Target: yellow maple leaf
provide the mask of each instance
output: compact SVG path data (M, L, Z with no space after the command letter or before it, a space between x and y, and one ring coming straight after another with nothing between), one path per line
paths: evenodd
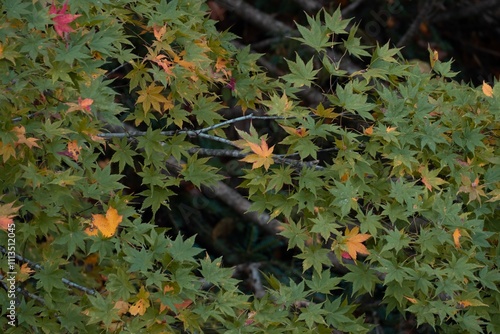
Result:
M149 305L144 299L140 299L133 305L129 308L129 313L132 315L144 315Z
M14 146L9 143L7 144L0 142L0 154L3 158L3 161L4 163L8 161L10 157L16 158L16 152Z
M164 89L160 86L152 84L144 89L138 91L139 96L136 103L142 103L143 109L145 114L152 108L156 111L161 112L161 103L165 103L169 101L166 98L162 93Z
M368 234L360 234L358 225L351 230L347 227L344 234L344 236L342 239L341 246L342 250L346 251L353 260L356 260L357 256L357 253L368 255L369 251L363 243L372 236Z
M18 145L24 144L30 148L37 147L39 148L39 145L35 142L39 140L35 138L26 138L25 134L26 130L25 130L24 126L18 126L13 128L13 132L15 133L18 138L18 139L15 144Z
M482 89L483 93L488 97L493 97L493 90L491 86L487 83L484 81L483 80Z
M89 235L97 235L99 230L105 237L110 237L114 235L119 224L121 223L123 216L119 215L116 209L110 206L107 211L105 216L100 214L93 214L92 225L84 231Z
M143 287L145 286L141 286L139 293L137 294L137 298L138 298L137 302L129 308L129 313L132 315L143 315L146 311L148 307L149 309L150 303L149 299L150 293Z
M272 157L272 153L274 149L273 145L270 149L264 138L261 138L261 144L259 145L251 142L247 142L248 145L255 154L250 154L240 160L246 162L253 163L252 168L253 170L262 166L267 170L274 161Z

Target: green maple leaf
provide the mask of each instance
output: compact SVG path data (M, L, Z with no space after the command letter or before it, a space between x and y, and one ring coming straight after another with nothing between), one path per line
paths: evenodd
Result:
M347 40L343 40L344 44L344 46L349 53L349 54L354 56L359 59L361 59L361 56L370 56L370 54L366 51L365 50L369 47L361 45L361 38L357 37L354 36L357 31L359 24L355 24L351 29L348 37Z
M282 76L283 79L291 83L295 87L299 87L303 86L310 87L312 82L315 78L315 76L320 70L313 70L313 58L310 59L306 65L297 53L296 56L296 61L294 62L286 59L288 65L291 73L286 75Z
M429 171L427 167L420 166L419 171L422 177L421 180L429 191L432 191L432 188L439 190L439 186L443 184L446 184L447 182L437 176L439 174L440 170L438 169L430 171Z
M307 16L307 20L310 28L297 24L296 25L302 37L293 38L313 48L318 52L331 45L330 41L330 33L326 27L321 24L319 16L319 12L315 19L311 16Z
M171 255L174 260L182 262L184 261L189 262L196 262L194 257L204 250L200 248L194 247L195 236L189 238L184 241L181 236L177 234L176 240L172 241L171 245L168 249L168 251Z
M296 256L298 258L303 260L303 272L312 267L313 267L316 272L321 273L323 265L330 265L331 263L329 257L328 259L329 250L322 247L318 245L315 245L304 249L304 252Z
M303 250L305 245L305 241L308 239L307 232L300 222L295 223L290 219L288 223L283 225L283 230L279 234L288 239L288 249L292 249L297 246L299 249Z

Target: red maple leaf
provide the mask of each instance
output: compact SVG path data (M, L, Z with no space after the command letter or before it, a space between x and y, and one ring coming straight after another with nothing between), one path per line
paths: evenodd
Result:
M68 25L81 15L79 14L67 14L68 5L67 0L60 9L57 9L55 2L53 2L48 13L56 15L52 19L54 23L54 27L57 34L63 38L67 38L69 32L75 31Z

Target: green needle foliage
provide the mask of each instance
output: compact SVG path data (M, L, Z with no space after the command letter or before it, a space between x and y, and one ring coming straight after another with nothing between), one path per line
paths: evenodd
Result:
M430 50L430 71L424 71L402 59L398 50L387 45L367 47L340 14L322 11L297 28L307 51L288 61L289 73L275 80L255 64L259 56L231 44L236 35L217 31L204 0L143 0L46 2L9 0L1 2L0 57L0 231L2 288L0 292L1 305L15 305L15 313L2 306L0 325L6 333L178 333L295 333L368 332L375 326L366 319L373 313L362 302L375 297L387 311L416 318L417 325L445 333L500 333L500 209L500 84L476 87L454 81L450 62L440 62ZM203 157L193 149L215 139L219 148L235 150L246 158L236 164L241 181L238 189L249 196L252 211L267 212L282 223L276 233L287 240L302 273L285 280L264 272L264 293L256 296L243 289L232 268L224 268L224 258L211 257L195 243L195 237L173 236L142 212L149 210L154 214L169 207L183 183L202 190L226 179L212 157ZM258 122L237 138L229 136L233 124L220 114L228 103L245 111L262 110L275 130L264 130ZM303 87L316 87L319 75L332 77L321 105L305 107L296 96ZM332 48L365 64L360 71L350 74L341 69L342 59L332 59L328 51ZM131 169L140 180L140 190L133 192L124 185ZM114 75L123 70L127 88L121 90ZM10 278L15 276L15 289L10 290Z

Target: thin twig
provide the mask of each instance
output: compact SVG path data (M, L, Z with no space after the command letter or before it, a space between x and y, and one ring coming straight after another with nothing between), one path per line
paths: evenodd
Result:
M70 287L74 288L91 295L95 296L98 292L94 290L80 285L65 278L62 278L62 282ZM16 253L15 258L19 261L23 263L27 263L29 267L35 270L41 271L44 267ZM7 254L7 250L2 246L0 246L0 251L5 254Z
M358 7L364 2L367 0L358 0L351 3L343 9L342 10L342 15L343 17L347 17L351 15L354 10Z
M450 20L455 20L466 17L473 17L478 14L483 13L489 9L498 8L500 5L500 0L487 0L480 2L473 5L467 4L454 10L448 10L444 13L434 16L431 21L434 23L442 22Z
M323 6L322 4L314 0L294 0L297 4L307 12L312 13L314 13L320 10Z
M35 300L39 302L44 305L45 305L45 300L41 297L21 288L22 287L16 287L16 292L20 293L27 297ZM9 291L9 288L6 283L3 282L4 278L4 277L1 273L0 275L0 282L7 291Z
M400 39L397 44L397 47L401 47L405 45L416 33L421 23L426 20L429 16L434 7L433 0L427 0L424 4L422 9L403 36Z
M297 30L287 25L268 14L260 11L242 0L215 0L228 9L234 11L239 16L267 32L277 35L283 35L289 37L296 37L300 35ZM348 58L344 58L340 64L340 68L346 71L350 74L354 73L360 70L361 68L355 64ZM341 59L342 55L334 49L329 49L327 53L331 59Z

